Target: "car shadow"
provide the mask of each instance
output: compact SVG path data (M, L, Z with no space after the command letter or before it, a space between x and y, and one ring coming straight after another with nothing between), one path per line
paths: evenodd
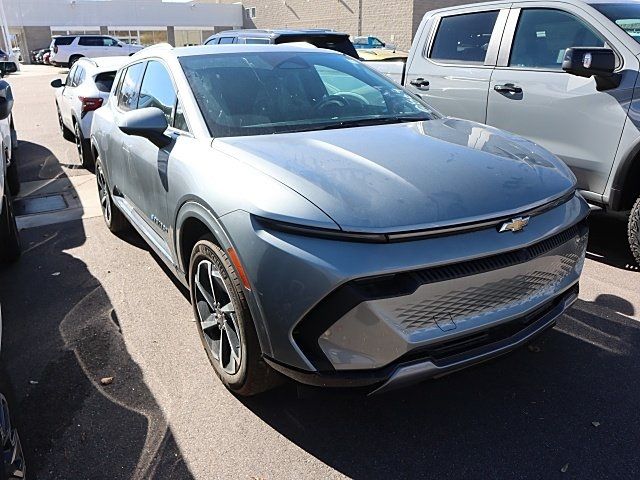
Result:
M21 436L29 478L65 479L74 478L188 479L192 477L164 415L145 382L141 369L130 355L113 306L100 281L92 275L86 264L69 252L87 243L87 236L81 220L28 229L21 232L24 251L20 261L0 271L0 292L3 326L0 375L3 389L9 393L13 420ZM62 178L66 172L52 169L45 178ZM20 168L31 169L38 159L31 157L31 161L19 162ZM31 143L35 156L49 149Z
M631 253L627 240L627 222L625 218L600 211L593 211L589 217L589 226L590 232L586 258L618 268L631 271L640 271L640 267L636 263Z
M637 446L640 439L640 412L637 401L640 388L634 374L640 362L640 326L636 321L603 306L613 304L626 314L633 310L623 299L610 297L592 302L578 301L549 333L530 346L501 359L439 379L377 397L351 396L328 392L312 398L297 399L291 386L260 397L243 400L246 406L277 431L312 455L351 478L560 478L566 471L571 478L637 478Z

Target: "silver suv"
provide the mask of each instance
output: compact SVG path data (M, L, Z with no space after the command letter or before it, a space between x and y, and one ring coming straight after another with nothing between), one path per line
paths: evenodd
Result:
M588 3L580 0L548 1L525 0L516 2L495 2L453 7L427 12L415 37L404 78L405 86L444 114L488 124L523 136L550 150L568 164L578 179L578 185L587 200L608 210L629 213L628 240L636 260L640 262L640 92L637 87L640 68L640 2L596 0Z
M109 101L94 113L91 138L96 158L96 174L105 222L113 232L132 224L189 290L200 335L214 369L228 387L239 394L252 395L272 385L278 371L303 382L328 386L371 386L381 391L450 372L511 351L546 329L575 300L586 247L588 205L576 191L575 177L559 159L528 140L473 122L442 117L423 102L357 60L333 51L283 45L221 45L180 48L151 47L132 58L118 73Z

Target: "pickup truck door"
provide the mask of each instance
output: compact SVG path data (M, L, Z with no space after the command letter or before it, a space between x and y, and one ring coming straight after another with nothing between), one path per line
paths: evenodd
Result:
M492 71L496 63L499 45L509 11L509 3L452 10L424 19L419 31L419 37L414 41L405 79L405 88L421 97L437 110L446 115L485 123L487 95Z
M580 8L566 3L535 2L531 3L514 3L508 19L498 57L497 65L493 72L489 91L486 123L531 139L557 155L569 165L578 179L579 188L598 194L603 194L626 120L632 93L638 74L638 59L627 50L623 43L587 12ZM619 58L619 71L622 77L619 87L599 92L594 79L569 75L561 69L565 49L571 47L601 47L606 45L614 50Z

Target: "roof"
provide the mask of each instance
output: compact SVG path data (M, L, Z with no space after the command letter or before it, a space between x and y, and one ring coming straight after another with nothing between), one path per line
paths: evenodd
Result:
M181 57L201 55L207 55L237 53L251 53L274 52L274 50L296 53L309 53L310 49L309 46L304 46L294 45L290 44L271 45L249 44L233 44L192 46L184 47L156 49L150 48L144 49L134 55L138 58L143 58L147 56L151 56L155 52L170 52L177 57ZM340 55L340 53L330 50L318 48L318 49L313 48L313 52L322 52Z
M212 35L218 37L232 34L232 35L237 36L258 35L267 36L298 35L323 35L330 34L343 36L348 34L328 29L301 29L297 30L293 29L243 29L239 30L228 30Z
M126 56L113 56L109 57L101 57L93 58L83 57L78 60L80 62L93 64L94 68L101 71L117 70L122 66L128 61L130 57Z

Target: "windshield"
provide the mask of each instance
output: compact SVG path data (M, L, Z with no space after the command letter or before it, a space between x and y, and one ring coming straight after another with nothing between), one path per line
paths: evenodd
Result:
M180 61L211 134L215 137L258 135L426 120L440 117L430 107L381 75L348 56L318 52L274 52L261 52L201 55L181 57Z
M630 36L640 44L640 4L634 3L605 3L603 4L593 4L592 6L620 27Z

